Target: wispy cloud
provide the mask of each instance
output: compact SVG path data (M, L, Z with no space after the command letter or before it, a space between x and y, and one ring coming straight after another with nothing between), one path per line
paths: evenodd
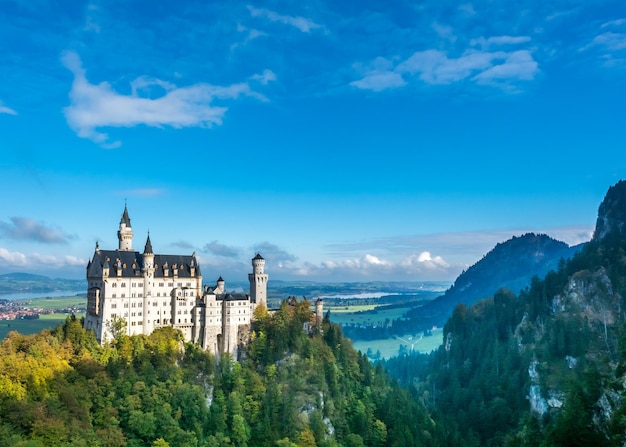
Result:
M467 81L477 84L499 86L511 91L513 86L520 82L533 80L539 71L538 64L529 49L515 49L499 50L495 47L518 45L529 42L530 38L526 36L495 36L487 38L483 37L470 40L470 47L456 57L450 55L446 50L434 49L417 51L393 67L388 59L380 57L372 61L370 70L365 72L360 64L355 64L355 69L361 72L364 77L349 84L355 87L375 91L381 91L404 86L413 78L430 85L446 85ZM440 34L447 30L439 27L437 32ZM381 66L380 60L388 62L386 66Z
M216 256L224 257L229 258L238 258L242 252L239 248L219 243L217 240L215 240L204 245L203 250L204 251Z
M228 107L212 105L214 100L231 100L243 96L249 96L261 100L267 100L264 96L252 90L248 83L239 83L228 86L219 86L203 83L199 83L186 87L177 87L171 83L147 77L138 78L131 84L132 95L124 95L115 91L108 82L104 82L94 85L87 80L85 71L77 54L73 52L66 52L62 59L65 66L73 72L74 79L70 93L70 105L64 111L68 124L80 137L89 139L105 147L112 148L121 146L121 141L110 141L108 135L97 130L104 127L133 127L139 125L145 125L155 127L169 126L174 128L193 127L208 127L221 124Z
M17 113L15 110L8 107L4 105L2 101L0 101L0 114L4 114L17 115Z
M289 263L297 260L297 257L276 245L269 242L265 242L257 244L253 247L255 252L259 253L270 263L274 265L281 265L285 263Z
M0 234L3 238L19 240L28 240L45 243L57 243L64 244L69 242L73 237L67 234L58 228L46 225L45 223L35 221L31 219L23 217L11 217L9 222L4 222L0 221Z
M262 8L261 9L248 5L247 7L250 13L254 17L260 17L265 18L273 22L276 22L288 25L296 28L305 33L309 33L315 29L323 29L323 27L310 19L298 16L294 16L282 15L270 10Z
M463 266L450 265L440 256L433 256L428 252L422 252L405 258L399 261L395 261L368 253L358 258L352 258L335 261L328 260L317 264L306 262L302 265L282 264L274 267L279 274L287 275L293 278L324 280L339 280L343 281L366 280L371 280L379 278L387 278L391 280L422 280L426 278L433 280L449 280L457 275L462 270Z
M484 51L467 50L460 56L456 58L448 56L445 52L438 50L417 51L409 58L397 67L397 71L414 75L427 84L449 84L468 79L481 82L495 79L512 81L527 80L532 80L538 71L538 65L528 50L520 50L511 52L499 51L494 52Z
M73 274L76 268L84 269L88 260L69 255L62 256L48 255L38 253L26 254L0 247L0 267L15 271L15 269L25 269L39 271L43 270L48 271L53 271L71 268Z

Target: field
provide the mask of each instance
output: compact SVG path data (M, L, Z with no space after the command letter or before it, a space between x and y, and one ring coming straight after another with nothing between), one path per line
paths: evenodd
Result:
M403 337L398 337L380 340L375 340L353 341L354 348L364 353L376 354L377 351L380 351L380 358L388 358L396 356L400 353L400 347L405 346L408 352L415 351L428 354L439 347L442 343L443 339L443 328L432 329L432 335L425 337L421 335L407 335Z
M41 315L39 319L31 320L0 320L0 340L4 339L10 331L16 331L25 335L37 333L45 329L53 329L59 324L64 322L68 315L69 314L54 313L56 314L51 314ZM81 318L85 314L76 314L76 318Z
M400 319L410 306L404 307L396 307L390 308L376 305L371 305L330 306L324 308L330 310L330 317L332 322L342 325L347 324L361 324L382 325L387 320Z
M22 302L24 307L49 310L62 309L80 309L84 311L86 308L86 298L74 296L75 297L45 297L26 300L19 300Z
M380 358L387 358L396 356L400 353L401 345L406 352L415 351L423 353L430 353L442 344L443 330L439 328L433 330L431 335L425 337L421 334L406 334L402 336L385 339L353 341L353 346L358 350L369 355L373 358L380 352ZM404 314L409 308L414 307L415 303L407 303L407 306L389 306L372 304L360 305L340 305L328 306L331 321L341 325L382 325L389 321L402 318Z
M10 331L16 331L25 335L37 333L45 329L51 329L64 322L68 315L74 313L78 319L84 316L86 308L86 297L81 297L74 296L70 297L48 297L36 298L20 301L25 308L34 309L59 310L52 314L41 314L39 319L27 320L0 320L0 340L4 339Z

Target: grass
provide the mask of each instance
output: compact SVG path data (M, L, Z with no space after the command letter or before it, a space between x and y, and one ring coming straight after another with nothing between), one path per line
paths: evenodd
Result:
M429 353L438 348L443 343L443 328L437 328L432 331L432 335L427 337L421 337L421 335L409 335L399 338L398 337L390 339L361 341L353 341L354 348L366 354L369 348L373 354L380 350L381 358L388 358L399 355L400 345L407 346L408 351L412 350L422 353Z
M85 309L87 301L85 297L75 297L49 297L35 298L27 300L19 300L24 307L32 308L36 308L48 310L74 308L80 308Z
M24 335L34 334L46 329L53 329L59 324L63 323L69 314L59 313L51 314L40 315L40 319L30 320L0 320L0 340L3 340L9 332L16 331ZM85 314L76 314L76 318L81 318Z
M381 325L387 320L392 320L402 318L404 314L411 306L393 308L389 308L373 305L360 305L356 306L348 306L330 307L330 318L332 322L342 325L349 324Z

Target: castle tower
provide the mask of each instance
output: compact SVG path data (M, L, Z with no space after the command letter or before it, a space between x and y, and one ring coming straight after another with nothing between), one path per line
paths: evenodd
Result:
M142 322L144 334L149 334L153 329L153 325L148 318L148 312L149 306L148 304L152 294L152 284L155 270L154 265L154 259L155 257L152 246L149 233L148 234L143 254L143 264L142 269L144 281L143 288L143 322Z
M317 329L321 331L322 327L323 317L323 300L320 298L318 298L315 303L315 305L316 325Z
M251 302L258 306L258 305L262 304L267 308L266 298L268 275L264 273L265 260L258 252L252 260L253 273L249 274L250 290L250 296Z
M121 251L132 251L132 240L134 234L131 227L131 224L126 205L120 221L119 228L118 232L117 232L119 244L118 249Z

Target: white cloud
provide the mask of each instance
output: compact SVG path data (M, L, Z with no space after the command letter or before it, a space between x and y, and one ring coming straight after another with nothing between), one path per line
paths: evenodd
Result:
M623 19L618 19L607 22L602 24L601 27L601 28L612 27L619 27L622 25L626 24L626 19L622 18Z
M22 253L18 252L11 252L4 248L0 248L0 264L7 266L17 266L21 267L27 265L27 260L26 256Z
M0 221L0 235L6 239L21 240L28 240L45 243L59 243L64 244L69 242L73 237L67 234L60 229L32 219L24 217L11 217L9 222Z
M275 73L268 69L267 69L261 74L256 74L251 77L251 79L256 81L262 84L263 85L267 85L269 82L274 81L277 79Z
M452 280L466 266L450 265L440 256L433 256L428 252L413 254L399 261L395 261L368 253L358 258L352 258L340 260L326 260L317 264L306 262L301 265L296 265L289 263L284 263L275 267L274 272L279 275L285 275L291 278L297 278L315 280L343 281L364 280L370 281L383 279L392 280Z
M6 114L17 115L17 113L15 110L3 105L2 101L0 101L0 114Z
M323 29L323 27L310 19L298 16L292 16L282 15L270 10L262 8L261 9L248 5L247 7L250 13L254 17L262 17L274 22L282 23L296 28L305 33L309 33L314 29Z
M488 83L492 81L511 80L532 80L538 71L538 64L532 57L531 53L525 49L506 54L506 56L503 63L491 67L475 76L473 79L480 82Z
M610 32L606 32L599 35L594 38L591 44L592 45L600 46L605 48L610 51L617 51L621 50L626 49L626 34Z
M7 269L27 269L35 271L46 270L60 270L64 268L73 268L77 267L84 268L87 264L87 260L70 255L60 256L37 253L33 253L29 255L19 252L12 252L4 248L0 248L0 267Z
M416 75L427 84L450 84L470 78L483 83L492 80L509 81L532 80L538 71L538 65L528 50L519 50L511 52L501 51L492 52L486 51L467 50L457 58L450 58L445 52L438 50L417 51L395 69L399 72Z
M228 107L212 105L213 100L235 99L243 95L254 97L260 100L267 100L264 96L251 90L250 86L246 83L233 84L229 86L217 86L205 83L200 83L185 87L177 87L169 82L147 77L140 77L131 83L132 95L124 95L116 92L107 81L94 85L88 81L79 57L75 52L66 52L62 59L64 65L74 73L74 80L70 94L70 105L64 111L68 124L80 137L89 139L106 147L112 148L122 145L119 141L110 142L108 135L97 130L103 127L133 127L139 125L145 125L154 127L169 126L174 128L193 127L208 127L221 124Z
M362 89L378 92L389 89L401 87L407 84L406 82L399 73L388 71L383 72L373 72L366 75L366 76L359 80L351 82L350 85Z

